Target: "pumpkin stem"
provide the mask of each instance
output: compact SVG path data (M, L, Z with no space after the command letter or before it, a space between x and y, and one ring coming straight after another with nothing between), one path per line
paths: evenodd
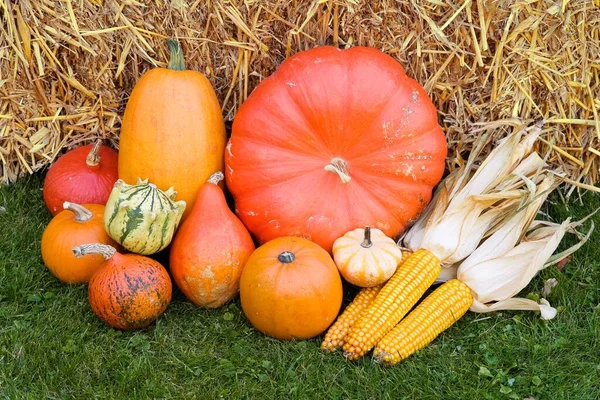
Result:
M73 248L73 252L76 257L79 258L86 255L91 254L100 254L107 260L113 257L116 253L116 249L109 245L107 245L96 243L92 244L79 245Z
M222 172L220 171L218 171L211 175L207 181L207 183L217 184L224 179L224 176Z
M102 144L102 139L98 139L88 154L86 160L86 164L91 167L97 166L100 163L101 159L98 153L99 153L99 149L101 144Z
M330 164L327 165L323 168L327 171L337 173L343 183L345 184L349 182L351 178L347 170L347 162L340 157L336 157L331 160Z
M87 209L81 205L75 203L67 202L63 202L63 209L71 211L75 214L75 218L77 222L86 222L90 220L93 216L92 212Z
M278 260L283 263L290 263L294 261L295 260L295 256L292 252L288 251L283 251L285 252L280 253L278 257Z
M364 230L364 239L361 245L364 248L370 248L372 245L373 244L371 240L371 229L368 225Z
M168 39L167 44L170 51L170 60L168 65L168 69L178 71L182 71L186 69L182 50L180 43L175 39Z

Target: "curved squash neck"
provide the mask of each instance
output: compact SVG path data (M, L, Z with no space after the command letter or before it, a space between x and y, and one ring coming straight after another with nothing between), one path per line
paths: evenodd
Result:
M223 220L230 211L231 213L224 194L221 188L215 184L211 184L209 185L205 185L199 190L194 203L192 212L190 216L199 216L203 219L210 219Z

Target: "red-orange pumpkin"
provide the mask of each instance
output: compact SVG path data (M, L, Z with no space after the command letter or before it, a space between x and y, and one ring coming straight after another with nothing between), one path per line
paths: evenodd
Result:
M284 61L273 75L261 82L237 112L225 154L227 186L234 196L237 213L253 235L262 243L279 236L296 235L311 239L331 252L333 241L348 231L368 225L380 229L388 236L395 237L418 216L431 199L432 189L442 177L447 149L444 133L438 124L436 110L423 88L417 82L406 75L403 68L396 60L376 49L359 47L343 50L324 46L299 53Z
M289 236L275 239L264 244L254 251L244 266L240 281L240 297L242 309L250 322L256 329L272 337L283 340L312 338L325 331L335 319L341 306L342 298L342 281L336 266L331 257L323 248L304 238Z
M43 197L47 207L53 216L59 213L63 210L62 206L65 201L80 204L106 204L112 188L118 177L118 153L113 149L102 144L100 139L95 144L78 147L66 153L50 166L44 181L43 192Z

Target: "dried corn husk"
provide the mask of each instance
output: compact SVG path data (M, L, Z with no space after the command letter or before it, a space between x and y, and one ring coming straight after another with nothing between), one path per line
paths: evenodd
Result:
M545 161L531 149L540 132L540 125L517 132L501 141L475 173L469 178L469 162L461 172L456 171L443 182L434 196L433 201L405 237L405 245L414 251L418 248L425 248L439 257L444 267L435 282L442 282L456 278L470 287L474 298L471 311L483 313L500 310L538 310L544 319L553 319L557 311L544 299L537 301L515 297L539 271L575 251L589 238L594 224L586 236L580 235L580 243L557 255L552 256L567 231L572 231L590 216L572 224L569 219L561 224L534 220L546 198L558 185L563 175L561 171L549 171Z
M447 209L452 209L459 206L471 195L488 193L499 185L515 168L527 156L532 152L532 146L539 135L541 131L541 126L536 124L534 127L515 131L514 133L503 139L499 143L490 153L476 170L469 180L468 175L463 173L459 181L465 185L452 188L455 192L450 195L452 199ZM522 141L519 140L525 134Z
M501 310L539 310L543 319L551 319L556 315L556 311L544 298L539 302L527 299L513 297L523 289L539 271L550 265L555 260L552 256L566 232L575 228L592 215L574 223L569 220L559 224L534 220L547 196L558 186L554 175L546 172L537 176L543 176L542 181L537 185L526 177L522 177L532 194L526 204L494 230L485 241L462 262L452 267L456 269L456 277L471 288L474 299L471 311L482 313ZM578 244L562 252L559 257L564 257L578 249L589 237L593 228L593 223L592 228ZM454 277L448 274L439 277L437 281L443 281Z
M546 221L533 220L551 191L558 187L554 175L546 174L539 185L535 185L532 181L528 181L528 187L533 191L527 203L499 226L463 261L444 269L436 281L438 283L457 278L471 288L474 300L470 309L474 312L483 313L502 310L526 310L539 311L542 319L553 319L557 312L544 297L538 302L528 299L513 297L526 287L538 272L578 250L589 238L594 228L594 222L585 237L574 229L592 216L595 212L581 220L573 223L569 219L560 224ZM577 244L553 256L553 254L567 231L577 234L580 240Z
M419 219L407 233L404 239L404 245L414 251L423 247L436 255L444 267L448 267L468 257L477 247L481 241L494 227L502 226L504 221L522 205L525 200L535 193L535 185L544 178L540 171L545 164L541 157L531 150L542 129L541 123L530 127L521 127L499 142L498 146L489 154L477 169L475 163L480 147L476 147L470 158L463 168L456 170L446 177L434 195L432 201ZM481 138L482 144L486 138Z
M503 254L516 245L523 236L537 214L543 203L552 190L556 187L556 181L553 175L549 175L544 178L540 185L531 187L531 195L530 200L527 206L523 207L506 221L462 263L463 268L468 268L470 264L475 260L490 259Z
M495 254L502 254L517 243L518 240L524 235L525 231L539 210L542 204L549 194L556 186L556 182L553 175L549 175L544 178L538 187L530 180L522 175L521 178L526 184L531 193L526 198L523 193L521 200L529 202L527 206L520 205L520 209L514 210L514 204L508 202L505 207L513 209L513 213L507 218L495 218L500 221L494 228L490 228L491 224L486 224L485 231L474 228L474 235L466 240L461 248L468 250L470 255L462 264L468 263L478 258L483 258ZM461 263L456 263L444 268L435 282L441 283L451 279L457 278L457 272ZM492 209L485 214L479 219L485 221L485 217L488 213L494 215L499 209ZM483 236L491 236L491 238L481 243Z
M567 231L581 224L582 220L572 224L568 219L561 224L554 224L550 226L541 226L529 232L522 242L499 255L500 251L488 251L496 246L500 249L506 249L508 243L512 243L517 233L513 232L502 237L500 230L486 241L489 245L485 255L474 253L458 267L457 278L469 286L472 290L474 301L470 311L483 313L501 310L529 310L540 311L542 319L551 319L555 317L557 311L543 298L538 302L528 299L513 297L528 285L533 277L541 270L550 265L549 260ZM587 235L576 245L561 254L565 255L574 252L588 239L593 229L593 223Z

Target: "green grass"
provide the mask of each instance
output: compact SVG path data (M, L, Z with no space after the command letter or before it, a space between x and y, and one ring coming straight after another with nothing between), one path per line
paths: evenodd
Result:
M554 267L544 270L522 294L539 293L545 279L556 277L560 283L549 296L549 301L561 310L553 321L543 321L532 312L470 313L442 335L429 347L394 368L379 367L369 356L358 362L348 362L339 354L323 356L319 349L321 337L309 341L279 342L256 332L245 319L237 300L217 310L203 310L195 307L178 292L164 315L147 329L134 332L122 332L111 329L94 316L88 305L85 286L67 286L57 281L42 264L39 245L42 232L50 218L42 199L43 174L21 179L16 185L0 188L0 204L8 210L0 216L0 398L16 399L117 398L255 399L524 399L596 399L600 397L600 236L597 232L562 271ZM584 205L572 201L569 205L550 204L545 210L554 218L581 217L600 206L599 197L589 194L584 196Z

